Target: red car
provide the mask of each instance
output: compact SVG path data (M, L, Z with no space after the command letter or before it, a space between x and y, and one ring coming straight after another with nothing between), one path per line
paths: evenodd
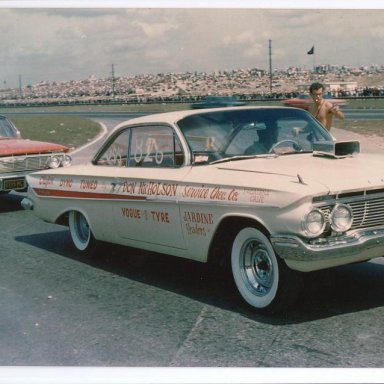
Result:
M25 190L27 186L25 176L30 173L39 170L53 168L57 168L61 166L67 166L71 164L71 158L68 154L69 148L59 144L22 139L19 130L5 117L0 115L0 194L9 192L12 190L21 191Z
M285 106L294 107L303 109L308 110L309 106L313 101L311 97L307 94L302 94L295 98L291 98L285 99L282 102ZM346 104L346 100L342 99L335 99L327 95L324 95L323 98L328 100L332 102L332 104L339 106L345 105Z

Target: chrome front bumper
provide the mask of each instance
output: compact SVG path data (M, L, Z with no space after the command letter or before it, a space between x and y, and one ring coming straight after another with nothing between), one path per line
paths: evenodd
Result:
M271 241L274 248L280 257L287 260L300 261L315 261L337 259L357 256L364 253L364 259L384 256L384 227L370 229L356 230L346 235L335 237L331 237L310 242L305 242L299 238L294 236L282 236L272 237Z

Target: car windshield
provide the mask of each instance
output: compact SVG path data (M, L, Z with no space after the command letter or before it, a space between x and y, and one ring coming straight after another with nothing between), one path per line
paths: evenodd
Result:
M0 117L0 139L11 138L17 138L18 136L17 132L7 119L3 117Z
M306 152L312 151L314 141L328 141L333 140L328 131L323 127L306 111L283 108L256 108L254 109L243 109L202 113L189 116L179 121L178 125L187 140L195 164L207 164L217 161L226 161L240 158L271 155L281 155Z

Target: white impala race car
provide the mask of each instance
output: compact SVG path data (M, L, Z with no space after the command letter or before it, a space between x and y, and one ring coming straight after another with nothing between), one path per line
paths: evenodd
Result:
M306 111L293 108L277 107L234 107L217 109L186 111L151 115L127 121L116 127L89 164L36 172L28 176L29 191L23 205L45 221L68 225L74 245L80 251L91 252L98 240L163 253L204 262L212 261L230 264L235 283L244 300L260 311L273 312L291 305L298 294L301 273L367 260L384 255L384 157L359 153L359 142L335 142L329 133Z

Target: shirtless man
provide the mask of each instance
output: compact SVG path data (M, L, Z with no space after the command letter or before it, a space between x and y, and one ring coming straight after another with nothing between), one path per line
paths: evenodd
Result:
M332 128L333 121L333 117L335 116L340 119L344 119L344 113L340 110L338 106L334 106L331 101L323 99L324 86L320 83L314 83L310 86L309 91L313 101L309 108L309 112L325 127L329 130Z

